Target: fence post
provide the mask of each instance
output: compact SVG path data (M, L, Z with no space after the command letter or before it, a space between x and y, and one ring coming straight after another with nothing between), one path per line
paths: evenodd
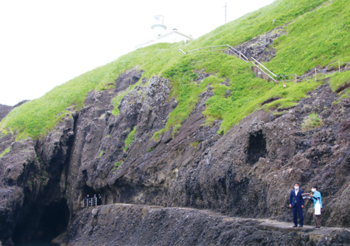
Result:
M294 83L297 84L297 76L298 75L294 74Z
M341 69L340 66L340 61L338 61L339 65L339 74Z
M317 68L315 68L315 82L317 82Z

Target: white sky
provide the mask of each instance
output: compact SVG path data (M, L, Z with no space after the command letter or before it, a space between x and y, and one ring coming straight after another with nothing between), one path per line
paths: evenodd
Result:
M40 97L53 88L85 72L108 63L133 50L135 46L151 39L153 34L150 28L155 14L164 14L168 30L176 27L179 31L197 38L224 24L225 20L224 6L227 1L227 20L231 21L247 13L260 8L273 2L273 0L112 0L0 0L0 104L13 105L25 99L34 99Z

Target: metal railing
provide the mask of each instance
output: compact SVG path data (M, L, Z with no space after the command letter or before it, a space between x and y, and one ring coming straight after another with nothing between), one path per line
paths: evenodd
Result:
M190 54L196 51L204 50L208 50L213 52L216 51L221 51L225 50L229 53L227 54L232 54L236 56L240 59L246 62L246 63L251 62L252 65L258 67L260 71L261 72L265 74L268 78L276 83L281 82L287 82L294 81L294 83L300 82L305 80L309 80L310 78L309 79L303 75L304 76L298 76L297 74L285 75L277 75L275 74L253 57L249 58L247 57L241 52L231 46L227 44L223 45L204 47L199 48L186 52L179 48L179 52L186 55L186 54ZM333 63L337 63L338 67L336 72L341 72L341 66L342 68L343 66L344 70L350 70L350 63L349 63L337 61L330 63L327 67ZM315 81L317 81L317 68L315 68L315 72L313 77L315 78ZM222 48L220 47L227 47L224 49L219 49L217 48ZM292 79L289 78L292 77Z
M246 63L251 62L254 66L258 67L261 71L263 73L270 79L275 82L277 82L276 77L277 76L259 62L254 58L252 56L252 61L241 52L231 46L227 44L225 45L211 46L207 47L203 47L188 51L189 52L184 52L183 50L179 49L179 53L180 52L184 54L190 54L196 51L199 51L204 49L207 50L214 52L215 51L221 51L225 50L229 53L227 54L232 54L236 56L240 59L246 62ZM218 49L218 48L226 47L223 49Z
M87 198L82 201L82 207L87 207L96 206L98 205L97 201L97 197L92 197L94 198Z

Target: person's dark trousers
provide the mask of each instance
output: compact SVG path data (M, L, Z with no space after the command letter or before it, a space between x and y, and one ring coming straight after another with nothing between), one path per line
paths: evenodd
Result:
M313 217L315 222L315 227L318 228L322 227L321 226L321 215L317 215L315 213Z
M303 226L303 211L301 207L297 205L292 208L293 215L293 219L294 225L297 225L297 214L299 218L299 225L302 226Z

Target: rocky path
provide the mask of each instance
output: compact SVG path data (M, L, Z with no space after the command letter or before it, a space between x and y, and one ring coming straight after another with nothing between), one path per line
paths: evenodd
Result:
M332 245L350 245L350 229L325 227L321 229L315 229L311 226L305 226L301 228L293 228L291 223L281 222L268 219L261 219L232 217L206 210L182 207L164 207L160 206L128 204L118 203L119 204L104 205L81 210L74 219L67 232L56 238L54 242L63 245L81 246L94 245L208 245L315 245L319 246Z
M221 219L224 221L242 221L240 222L249 221L253 221L258 222L261 228L266 229L279 230L287 232L298 231L321 235L329 233L335 231L345 230L350 232L350 228L332 227L323 227L320 229L315 229L314 226L306 225L302 227L293 228L293 223L277 221L278 220L249 218L235 217L226 216L209 210L204 210L192 208L182 207L166 207L150 205L141 205L122 203L118 203L113 206L127 207L134 206L144 208L148 208L154 210L174 210L172 209L184 210L190 212L198 212L203 213L208 216Z

